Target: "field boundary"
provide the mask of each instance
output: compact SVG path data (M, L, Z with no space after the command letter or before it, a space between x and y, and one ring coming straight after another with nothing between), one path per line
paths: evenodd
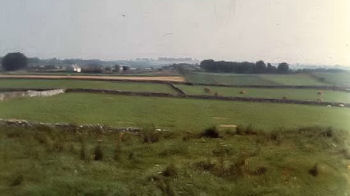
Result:
M233 101L252 102L278 103L293 104L316 105L328 106L341 107L350 107L350 103L336 102L328 102L310 101L306 100L284 99L263 98L253 97L237 97L219 96L197 95L182 95L176 94L178 95L168 93L148 92L141 92L125 91L117 90L95 89L91 89L73 88L75 89L67 88L69 89L64 89L65 93L85 93L108 94L122 95L133 96L156 97L182 98L202 99L213 100ZM23 91L36 90L40 91L49 90L57 90L55 89L33 89L29 88L27 89L22 88L16 89L4 89L0 88L0 92Z
M93 93L114 94L123 95L136 96L159 97L182 98L203 99L212 100L235 101L251 102L280 103L293 104L316 105L328 106L341 107L350 107L350 103L332 102L327 102L309 101L303 100L281 99L264 98L246 97L232 97L218 96L196 95L177 95L166 93L144 92L136 92L124 91L112 90L90 89L66 89L66 93Z
M301 86L281 85L238 85L230 85L218 84L214 84L194 83L189 83L185 82L187 83L178 83L181 84L193 86L206 86L211 87L209 86L222 87L242 88L257 88L276 89L308 89L325 90L342 91L346 92L350 92L350 87L346 87L330 86Z
M0 74L0 79L45 79L50 80L50 79L54 80L58 79L59 80L65 79L76 80L86 80L107 81L127 81L146 82L159 82L163 83L176 82L184 82L185 78L181 76L90 76L82 75L84 76L74 75L69 76L67 75L4 75Z
M19 127L38 127L38 126L54 128L60 128L65 130L74 131L80 131L93 130L107 132L131 132L136 133L142 130L141 128L135 127L123 127L117 128L119 127L113 127L100 124L81 124L81 125L69 123L48 123L32 121L16 119L0 119L0 125L12 126Z
M5 75L0 75L0 81L3 79L11 79L16 80L20 79L37 80L75 80L98 81L121 82L144 83L165 84L169 85L170 84L179 84L193 86L206 86L221 87L244 88L255 88L278 89L305 89L328 90L350 92L350 87L328 86L316 86L300 85L294 86L296 85L234 85L218 84L196 83L178 81L156 80L135 80L130 77L130 79L120 79L116 78L110 79L104 78L100 78L97 76L93 78L83 78L71 76L67 77L60 77L62 76L51 78L41 77L41 75L37 77L23 77L19 76L13 77L8 77ZM149 76L150 79L153 76ZM127 77L129 76L124 76Z
M186 96L186 93L181 89L177 87L173 84L172 83L168 83L168 84L173 90L177 92L178 95L182 96Z

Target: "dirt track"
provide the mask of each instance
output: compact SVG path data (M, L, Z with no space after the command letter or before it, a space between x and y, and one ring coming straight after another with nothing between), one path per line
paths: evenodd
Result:
M29 79L77 79L98 80L116 80L116 81L120 80L141 81L156 81L177 82L183 82L185 81L183 77L179 76L128 76L66 76L46 75L0 75L0 78L8 78Z

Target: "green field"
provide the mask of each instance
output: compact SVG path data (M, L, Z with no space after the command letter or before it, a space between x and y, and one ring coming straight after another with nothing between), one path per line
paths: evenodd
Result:
M54 72L56 71L48 72L43 72L27 71L21 70L19 71L15 71L1 72L2 75L46 75L65 76L131 76L129 77L136 76L151 76L149 77L156 76L178 76L180 75L176 72L173 71L167 72L158 71L160 72L151 71L148 71L136 73L120 73L116 72L108 73L83 73L62 71Z
M350 72L348 71L345 71L341 72L332 73L322 72L316 72L312 74L318 78L318 79L323 81L331 85L337 86L341 86L350 87Z
M331 102L350 103L350 93L348 92L327 90L305 89L296 89L290 88L286 89L280 88L242 88L228 87L206 86L179 85L175 85L179 88L183 90L186 94L191 95L209 95L214 96L216 92L220 96L243 97L250 97L267 98L282 99L284 96L288 99L304 100L317 101L320 99L327 102ZM206 92L204 88L210 89L210 92ZM317 94L322 91L321 95ZM241 94L242 91L245 94Z
M169 85L165 84L147 83L137 82L125 82L103 81L79 80L67 80L61 79L63 80L57 79L53 80L37 79L0 79L0 88L74 88L97 89L120 90L126 91L145 92L151 92L170 93L174 94L176 93Z
M260 77L264 79L275 83L279 85L302 86L327 86L327 83L326 83L319 81L307 74L261 74Z
M187 81L193 83L214 84L237 85L267 85L271 86L276 85L305 86L325 86L329 84L321 82L315 78L307 74L236 74L216 73L194 72L195 73L186 74L185 77Z
M257 75L251 74L230 74L216 73L194 72L195 73L187 74L185 75L186 81L193 83L214 84L236 85L276 85L276 83L266 80Z
M346 108L329 108L322 106L315 106L288 104L258 103L236 102L210 100L188 99L144 97L76 93L69 93L56 96L44 98L21 98L9 100L0 103L0 118L13 118L49 122L68 122L82 124L96 124L98 123L115 126L141 126L152 123L156 126L173 130L180 130L197 131L212 125L228 124L241 125L247 125L251 124L255 127L264 129L287 128L292 128L308 126L321 126L326 127L331 126L335 128L346 129L350 129L350 109Z
M40 125L23 127L14 125L10 126L0 123L0 195L173 195L287 195L342 196L350 193L350 175L349 171L350 159L349 137L350 125L350 108L289 104L246 102L177 98L146 97L85 93L67 93L49 97L15 98L0 102L0 119L22 119L35 122L86 124L101 124L116 127L138 127L144 129L138 134L111 132L107 129L103 131L94 128L77 130L73 128L61 129ZM19 80L0 80L0 88L87 88L176 93L168 85L143 83L67 80ZM269 89L245 88L246 94L240 95L241 88L211 87L211 93L216 92L225 96L246 96L279 98L286 96L291 99L316 99L318 91L305 89ZM323 101L349 101L349 94L335 91L323 91ZM188 94L203 94L205 86L176 85ZM238 128L222 128L222 124L231 127L238 124ZM156 131L159 127L164 131Z

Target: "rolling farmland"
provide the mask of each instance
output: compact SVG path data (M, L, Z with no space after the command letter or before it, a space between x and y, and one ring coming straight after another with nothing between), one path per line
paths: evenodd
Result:
M0 118L12 118L48 122L65 122L83 124L105 124L113 126L142 126L152 123L158 127L179 130L186 130L197 131L209 126L222 124L251 125L258 128L267 129L273 129L282 127L293 128L307 126L321 126L326 127L330 126L343 129L349 128L350 109L346 108L329 108L317 106L286 104L277 104L233 102L210 100L187 99L134 97L114 95L106 95L83 93L70 93L66 94L44 98L21 98L0 102Z
M197 72L193 72L195 73L187 74L185 78L187 81L193 83L212 84L235 85L246 85L275 86L284 85L295 86L326 86L330 84L322 82L311 76L307 74L233 74L213 73Z
M215 92L220 96L243 97L249 97L272 98L281 99L283 98L300 100L321 101L337 102L350 103L350 92L338 91L330 90L308 89L282 88L245 88L229 87L207 86L183 85L175 85L183 90L186 94L191 95L204 95L215 96Z
M150 195L184 195L215 194L258 195L265 194L267 190L276 195L286 194L291 195L339 195L349 191L348 168L350 155L346 141L349 137L350 123L350 107L330 107L323 105L280 103L264 103L254 100L245 102L218 99L226 97L262 98L301 100L339 102L350 103L349 93L343 90L319 89L315 87L299 88L291 86L290 77L298 77L300 80L292 85L325 85L314 78L303 75L293 75L286 78L267 75L244 75L232 78L232 74L211 74L206 81L215 85L191 85L177 82L173 83L153 81L109 81L73 79L0 79L0 88L8 91L22 89L69 89L63 94L47 97L16 97L0 102L0 128L1 148L0 155L3 159L0 166L0 189L3 194L33 195L42 194L73 195L78 193L94 195L104 195L112 193L119 195L137 195L146 193ZM245 87L222 87L214 84L254 85L265 84L259 88ZM273 85L287 85L287 88L277 88ZM15 119L25 119L26 125ZM113 131L115 127L126 131ZM56 122L65 126L55 127ZM116 91L127 92L123 96ZM140 131L130 131L130 127ZM251 187L252 182L259 186Z
M44 89L51 88L68 88L97 89L118 90L140 92L140 91L147 92L172 93L176 93L169 86L165 84L151 83L146 83L138 82L140 83L130 82L103 81L83 80L79 80L57 79L53 80L45 79L0 79L0 88L12 89L21 88L40 88Z

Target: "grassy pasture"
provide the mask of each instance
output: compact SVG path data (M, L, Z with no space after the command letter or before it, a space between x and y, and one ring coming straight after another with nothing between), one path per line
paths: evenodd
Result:
M71 80L65 79L67 80L61 79L63 80L57 79L53 80L37 79L0 79L0 88L78 88L97 89L120 90L128 91L145 92L173 93L174 94L176 93L172 88L165 84L147 83L124 82L106 81L77 80Z
M329 90L305 89L287 89L279 88L281 89L269 88L240 88L228 87L206 86L201 86L179 85L175 85L183 90L186 94L191 95L212 95L213 97L216 92L221 96L244 97L249 97L270 98L281 99L285 97L289 99L304 100L318 101L320 98L322 101L337 102L350 103L350 92L335 91ZM205 91L205 88L210 89L209 93ZM317 94L322 91L321 95ZM240 93L244 91L244 94Z
M206 195L313 195L317 196L344 195L350 193L350 153L348 144L350 125L350 108L342 108L288 104L256 103L209 100L145 97L81 93L68 93L50 97L18 98L0 102L0 118L8 119L12 118L46 122L64 122L78 124L102 124L119 127L145 127L140 136L127 133L122 136L115 132L103 132L91 129L77 132L73 130L61 130L42 126L25 128L0 125L0 193L6 195ZM0 88L95 88L134 91L165 92L175 93L168 85L143 83L65 80L0 80ZM279 89L255 89L247 88L245 96L250 96L280 98L285 95L289 98L311 99L318 96L317 90ZM204 137L203 130L214 125L239 125L239 131L220 129L218 138ZM349 100L349 94L324 90L324 100ZM234 96L240 92L241 88L210 87L221 95ZM204 94L203 87L179 85L185 92L192 94ZM156 132L154 128L163 128L170 131Z
M263 78L262 79L259 75L251 74L235 74L213 73L199 72L196 72L185 75L186 81L194 83L213 84L237 85L278 85L274 82L272 82Z
M128 133L121 136L117 133L103 132L91 130L80 132L60 130L44 127L34 127L26 128L1 126L0 131L0 190L2 195L187 195L280 195L341 196L349 194L349 152L345 141L349 138L347 133L334 130L314 128L269 133L259 132L255 134L232 132L219 132L219 138L213 138L201 137L197 134L175 133L177 134L145 131L143 135L137 136ZM152 141L144 138L153 137Z
M329 73L323 72L319 72L311 73L319 79L331 85L337 86L341 86L350 87L350 73L349 71L345 71L343 72Z
M195 73L187 74L185 77L188 82L196 83L213 84L237 85L271 85L269 86L278 85L283 85L300 86L304 85L315 86L324 86L328 83L324 83L309 75L305 74L236 74L216 73L194 72Z
M261 74L260 77L264 79L275 83L279 85L283 85L300 86L327 86L327 83L326 83L319 81L307 74Z
M161 71L157 72L153 71L148 71L136 73L119 73L115 72L111 73L85 73L58 71L59 72L52 71L54 72L34 72L22 70L17 70L19 71L13 71L1 72L2 75L48 75L67 76L131 76L129 77L136 76L151 76L149 77L156 76L179 76L179 74L173 71Z
M170 130L179 130L198 131L212 125L228 124L241 125L248 125L250 124L259 129L294 128L308 126L332 127L342 129L346 129L350 128L350 108L329 108L321 106L315 106L288 104L258 103L238 102L209 100L166 98L125 96L79 93L69 93L51 97L21 98L0 102L0 118L13 118L49 122L66 122L82 124L96 124L98 123L115 126L142 126L152 123L157 127L166 128Z

